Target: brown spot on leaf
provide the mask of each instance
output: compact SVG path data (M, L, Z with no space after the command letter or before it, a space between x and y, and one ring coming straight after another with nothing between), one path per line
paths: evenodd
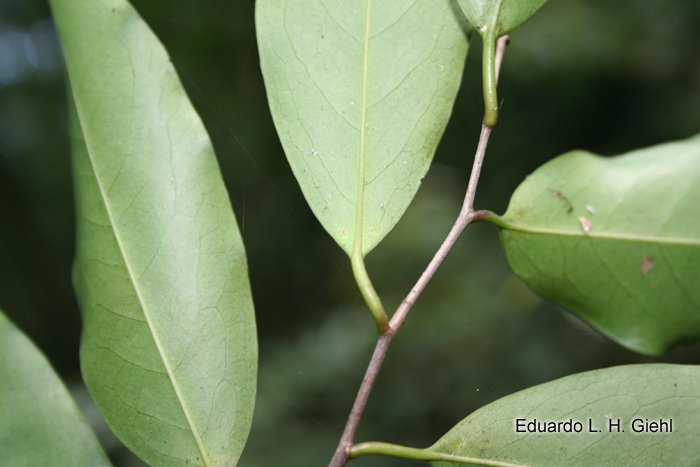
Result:
M652 268L655 257L654 255L650 255L641 260L640 273L641 271L642 276L647 276L647 275Z
M581 215L578 219L580 223L585 234L589 233L592 227L592 223L586 218L582 216Z
M561 192L557 190L550 189L551 193L565 201L568 205L569 206L566 212L570 212L574 210L574 206L568 198Z

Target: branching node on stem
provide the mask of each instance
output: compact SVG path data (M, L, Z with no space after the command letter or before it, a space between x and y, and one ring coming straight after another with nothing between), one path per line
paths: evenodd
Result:
M342 467L349 461L355 434L372 388L389 346L395 334L405 321L407 315L463 231L475 218L473 204L481 168L492 128L483 123L480 140L478 145L465 199L459 215L447 237L431 261L414 286L393 315L387 327L382 330L382 322L378 320L381 334L378 340L371 360L369 364L340 441L329 467ZM498 41L496 49L496 68L495 72L497 80L505 47L509 40L508 36L503 36ZM360 272L365 270L363 262ZM356 265L352 263L354 271Z

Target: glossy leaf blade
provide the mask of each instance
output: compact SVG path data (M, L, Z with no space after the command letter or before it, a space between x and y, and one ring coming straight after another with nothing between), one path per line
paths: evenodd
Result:
M496 37L509 33L524 23L538 11L547 0L458 0L461 7L471 24L484 36L488 30L495 28Z
M617 367L574 375L531 388L501 399L478 410L457 425L434 445L428 451L502 462L512 466L551 467L579 466L596 467L624 466L635 467L665 465L679 467L697 466L700 441L700 366L650 364ZM551 422L570 422L579 432L567 432L566 424L559 425L559 431L528 432L527 424L534 421L543 424ZM431 465L438 467L474 465L434 460ZM551 425L540 425L546 430L553 430Z
M47 465L59 467L80 466L106 467L110 464L97 439L48 361L26 336L20 331L0 311L0 467L28 467Z
M437 145L447 123L460 82L468 44L463 25L449 0L384 1L354 0L340 2L324 0L259 0L256 6L256 24L262 68L273 118L286 155L308 203L323 226L347 253L351 254L356 241L360 242L363 256L376 246L398 221L412 199L428 169Z
M536 292L570 310L619 343L643 353L659 354L679 343L698 343L700 336L700 243L700 137L666 144L611 158L605 158L579 151L560 156L534 172L515 192L501 226L501 237L506 256L512 270Z
M124 0L52 0L52 6L64 52L74 104L71 109L78 229L77 253L74 280L85 320L80 355L84 379L103 415L120 440L153 466L235 466L249 433L256 387L257 351L254 316L243 246L208 135L187 97L164 48L131 6Z

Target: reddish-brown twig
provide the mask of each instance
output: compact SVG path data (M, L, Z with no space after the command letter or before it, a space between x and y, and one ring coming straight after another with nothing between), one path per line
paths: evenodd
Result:
M389 329L380 335L343 433L335 453L328 467L343 467L348 461L348 450L352 446L357 428L375 380L387 352L388 348L396 333L405 321L407 315L454 245L463 231L474 219L473 204L481 168L492 128L482 123L482 129L465 198L459 215L447 237L417 282L403 301L390 320ZM496 80L499 73L505 48L509 40L508 36L503 36L498 41L496 55Z

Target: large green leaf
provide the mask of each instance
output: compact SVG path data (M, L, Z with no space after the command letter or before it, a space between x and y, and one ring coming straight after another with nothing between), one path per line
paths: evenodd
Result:
M311 208L324 227L346 252L364 255L375 247L394 226L407 208L428 168L449 117L461 78L468 43L462 23L450 0L345 0L258 0L256 7L256 23L261 62L271 110L279 136L293 171Z
M21 332L0 311L0 467L33 467L38 466L73 467L93 466L98 467L110 465L93 432L83 418L63 384L46 359L25 335Z
M71 110L78 226L77 254L74 279L84 317L81 357L83 376L106 421L125 444L153 466L234 466L249 434L256 388L257 350L254 316L243 246L209 138L199 118L187 98L164 48L129 4L123 0L51 0L65 56L74 104Z
M514 193L508 211L499 222L505 254L512 270L536 292L570 310L613 339L630 348L644 353L659 354L676 344L686 342L698 343L700 336L700 205L700 136L684 141L662 145L611 158L605 158L578 151L563 155L539 168Z
M462 421L427 451L502 462L509 466L554 467L580 466L593 467L634 467L663 466L686 467L697 466L700 458L700 366L690 366L653 364L618 367L574 375L528 389L504 398L480 409ZM528 432L528 424L533 423L563 422L557 432ZM473 465L454 462L433 461L433 467ZM566 432L569 420L571 428L581 432ZM551 430L552 424L542 425L547 430Z

